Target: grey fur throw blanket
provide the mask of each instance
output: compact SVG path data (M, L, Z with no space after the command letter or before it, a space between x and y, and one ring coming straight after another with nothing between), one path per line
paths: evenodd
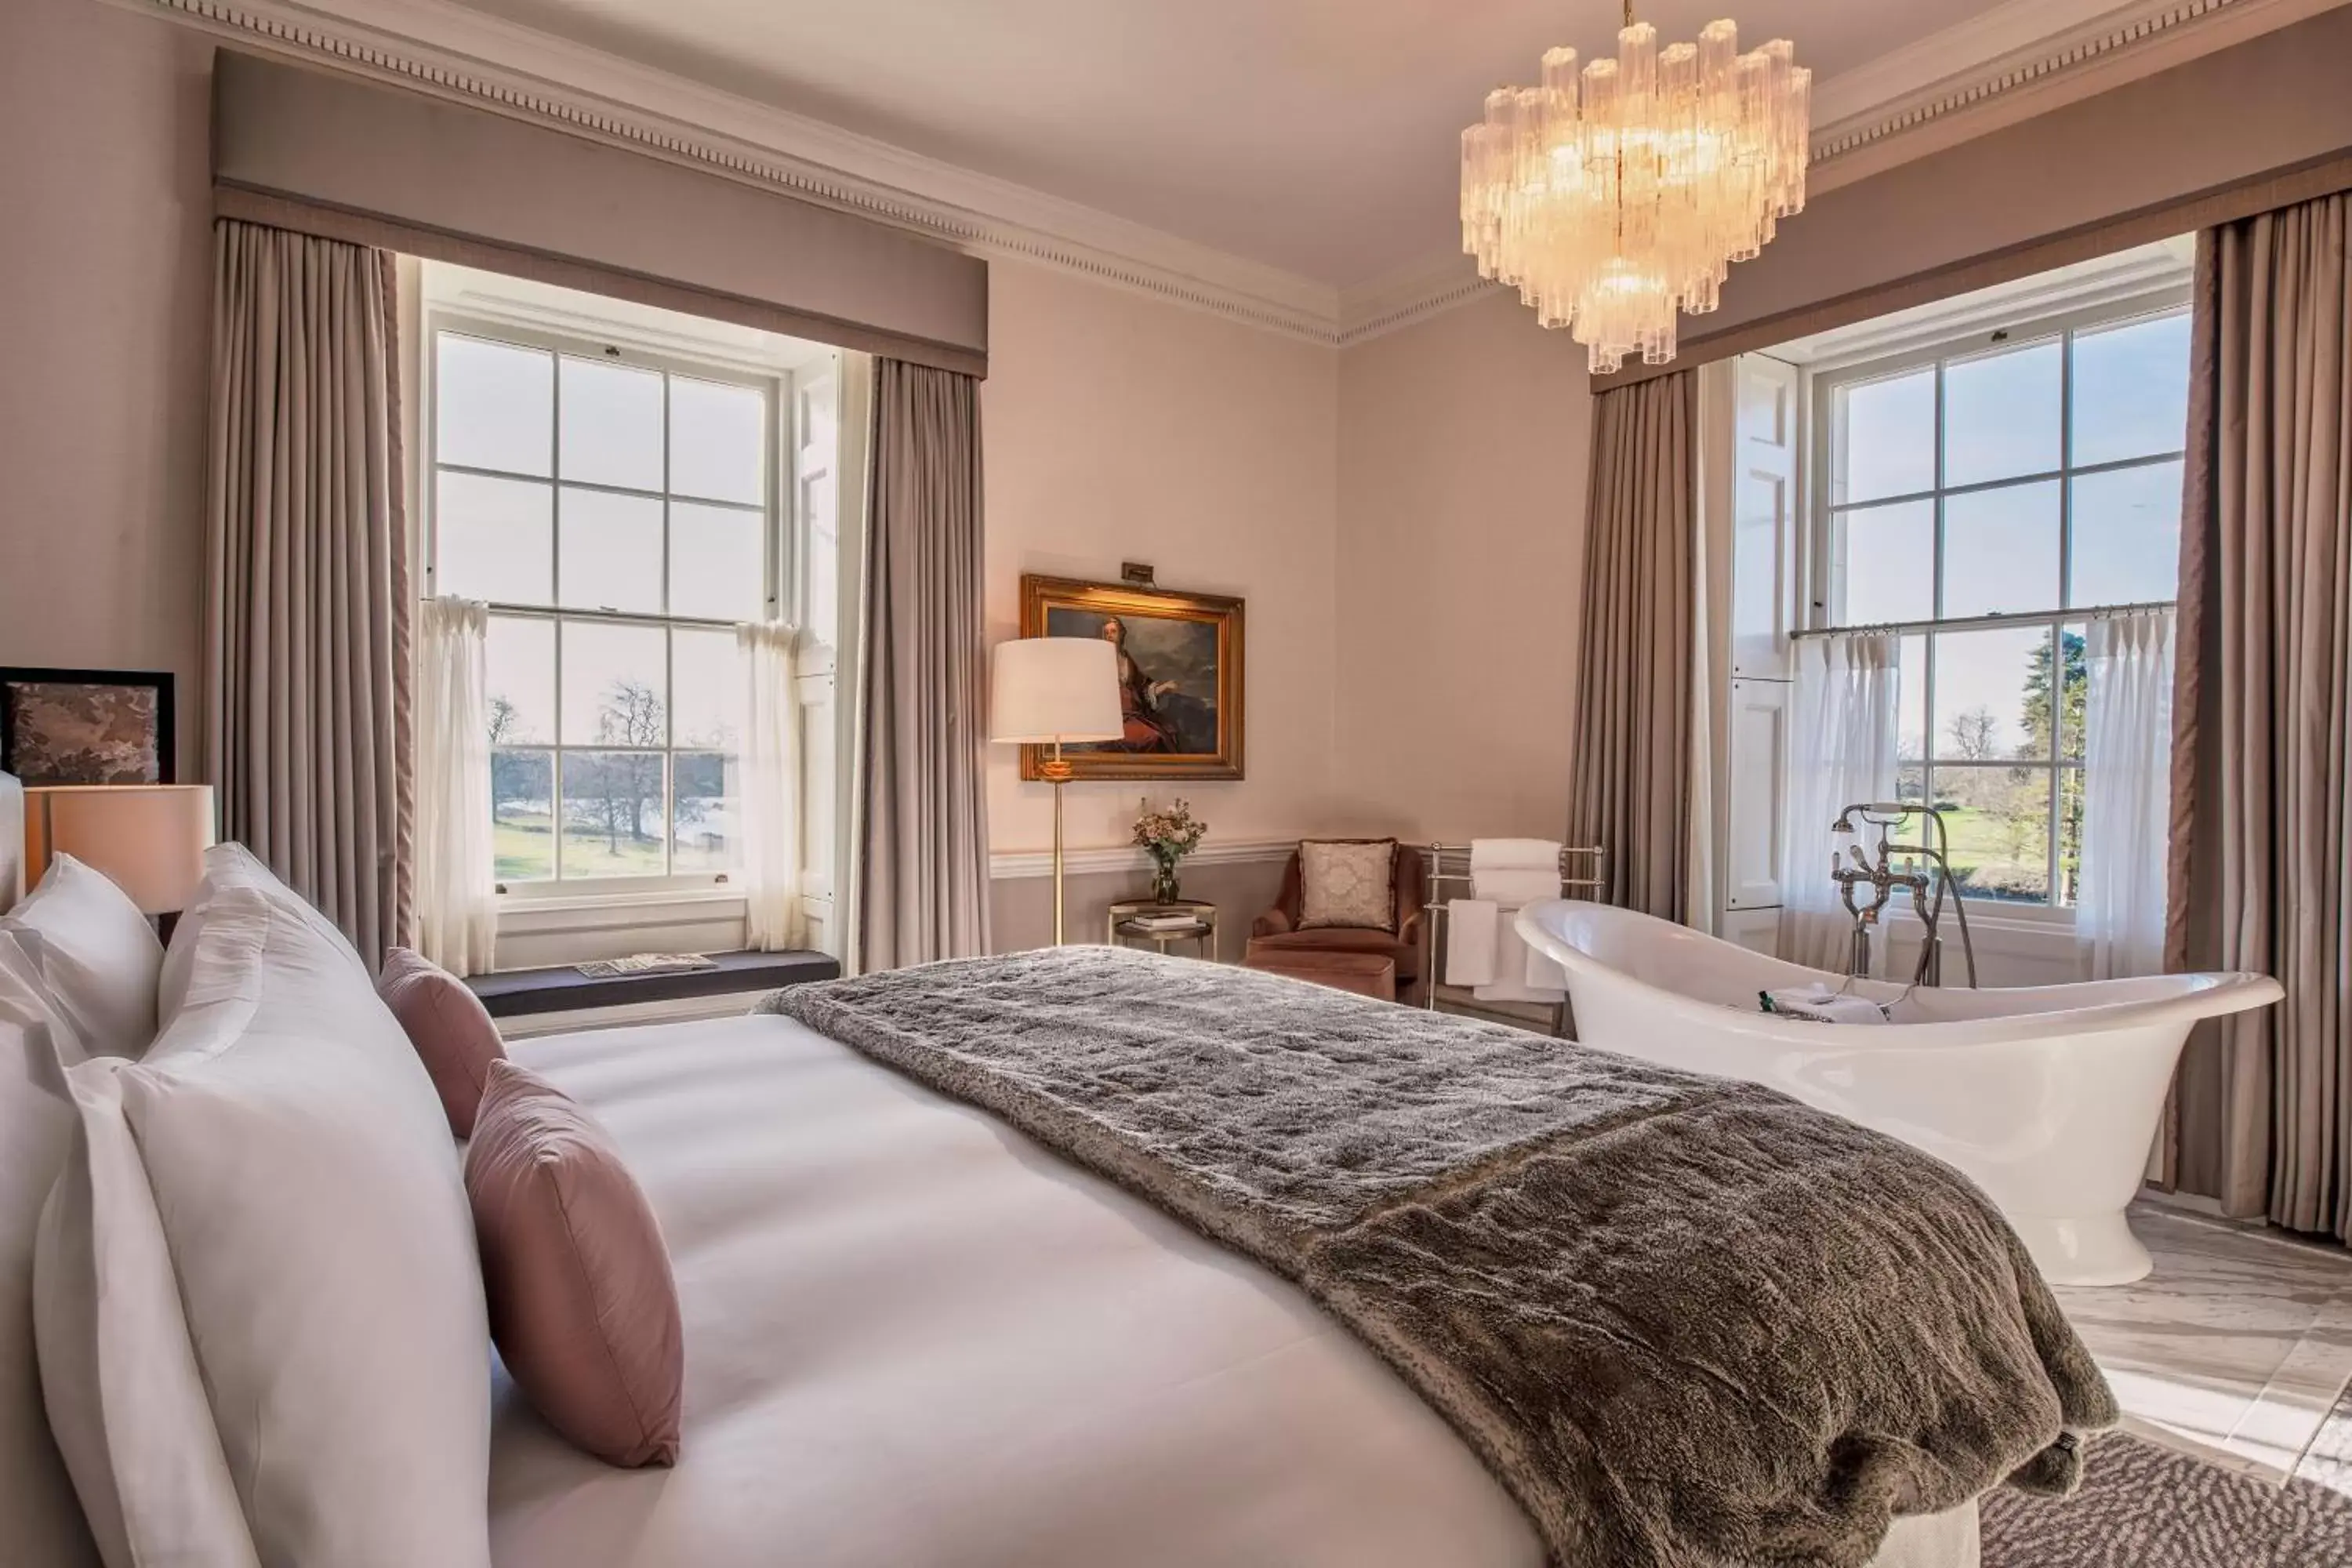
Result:
M1235 968L1097 947L932 964L782 990L758 1005L793 1017L933 1089L974 1105L1297 1283L1391 1363L1453 1425L1528 1510L1557 1564L1665 1568L1730 1563L1860 1568L1897 1514L1944 1511L2001 1482L2063 1493L2079 1479L2078 1435L2116 1421L2113 1396L2017 1238L1971 1183L1924 1152L1757 1086L1689 1074L1483 1022L1414 1010Z

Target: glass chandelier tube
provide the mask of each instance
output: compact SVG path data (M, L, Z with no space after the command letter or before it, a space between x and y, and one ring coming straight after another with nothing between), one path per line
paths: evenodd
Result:
M1811 71L1794 65L1792 45L1778 39L1741 55L1733 21L1717 20L1697 39L1660 49L1654 27L1630 23L1618 34L1618 56L1579 66L1575 50L1555 47L1542 58L1540 85L1490 92L1482 121L1463 132L1461 212L1465 250L1477 258L1481 275L1515 286L1546 328L1566 328L1588 348L1593 374L1614 372L1635 352L1648 363L1664 363L1675 354L1677 310L1699 315L1716 309L1730 262L1753 258L1774 236L1778 219L1802 210L1809 153Z

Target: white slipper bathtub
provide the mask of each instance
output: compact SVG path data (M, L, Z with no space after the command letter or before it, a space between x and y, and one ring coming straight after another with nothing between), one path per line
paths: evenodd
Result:
M2183 974L2032 988L1921 989L1856 981L1854 992L1895 1005L1886 1026L1823 1025L1761 1013L1758 992L1822 980L1838 987L1845 977L1793 965L1635 911L1570 900L1530 904L1517 918L1523 938L1564 965L1579 1040L1686 1069L1756 1081L1900 1139L1943 1159L1977 1181L2008 1217L2051 1282L2078 1285L2124 1284L2147 1274L2151 1258L2130 1232L2123 1210L2139 1189L2174 1065L2196 1020L2274 1003L2284 994L2274 979L2253 973Z

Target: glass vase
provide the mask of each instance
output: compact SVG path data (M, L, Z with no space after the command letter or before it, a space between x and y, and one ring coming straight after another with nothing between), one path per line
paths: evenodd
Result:
M1151 892L1152 901L1161 904L1171 904L1181 900L1181 892L1176 860L1156 860Z

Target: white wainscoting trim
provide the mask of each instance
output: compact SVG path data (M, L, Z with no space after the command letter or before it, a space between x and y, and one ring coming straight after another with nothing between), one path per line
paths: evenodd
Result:
M1205 843L1184 860L1186 866L1248 863L1283 859L1297 848L1299 840L1294 837L1276 840L1242 840ZM1065 877L1150 870L1153 862L1142 849L1129 845L1065 850ZM991 875L993 879L1047 877L1052 871L1052 856L1049 850L997 852L991 856Z
M514 117L546 123L890 224L977 255L1034 262L1330 348L1359 343L1479 297L1494 286L1467 275L1462 256L1419 264L1373 286L1347 291L1007 181L993 178L443 0L108 0L119 7L163 16L245 46L384 79ZM2333 0L2012 0L2009 4L1819 85L1815 159L1833 179L1835 160L2011 93L2030 89L2056 102L2052 84L2088 63L2107 62L2227 15L2250 26L2213 31L2213 46L2325 9Z

